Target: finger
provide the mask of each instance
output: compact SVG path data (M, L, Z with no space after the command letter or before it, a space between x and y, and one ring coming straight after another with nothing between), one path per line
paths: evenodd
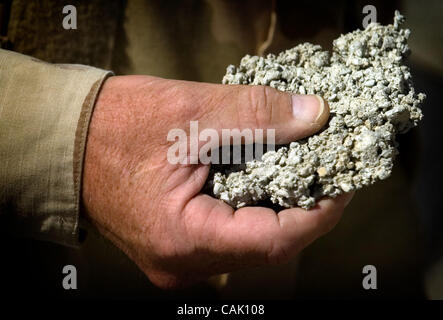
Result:
M239 209L235 211L231 226L228 226L230 230L235 230L235 237L225 239L226 243L230 245L235 251L235 246L239 247L239 242L243 245L242 249L246 251L254 252L256 257L265 259L264 261L271 264L286 262L291 258L316 239L328 232L336 225L340 218L344 208L350 200L353 194L345 194L334 199L326 198L318 202L314 208L307 210L300 208L293 208L283 210L277 214L271 209L259 207L247 207Z
M327 198L320 201L312 210L306 210L299 208L285 209L277 215L274 210L262 207L247 207L239 209L234 212L232 208L225 203L205 195L199 195L189 201L184 211L188 217L187 230L194 239L197 235L196 247L207 252L211 252L219 258L219 264L212 266L219 272L231 271L241 267L254 266L266 263L278 263L285 262L313 241L333 228L340 218L344 208L353 196L353 193L340 196L334 199Z
M212 266L221 272L231 271L241 266L249 266L266 263L266 255L273 235L277 233L279 229L279 224L276 212L272 209L260 207L251 207L239 209L234 214L234 209L222 201L213 198L207 195L201 194L195 197L188 202L183 211L185 219L185 225L189 237L195 239L194 242L199 251L210 252L220 261L220 266Z
M282 210L278 215L279 222L281 231L275 239L274 250L270 255L270 261L278 262L283 261L298 253L315 240L333 229L340 219L344 209L352 199L354 192L350 192L339 196L335 198L325 198L318 202L315 207L309 210L305 210L300 208L294 208Z
M267 86L231 85L204 85L193 90L200 90L196 95L201 97L197 100L204 102L202 106L205 110L205 115L201 121L201 128L213 128L217 130L236 128L240 130L247 128L252 130L257 129L264 129L264 138L266 138L266 129L275 129L276 144L288 143L313 134L319 130L326 122L329 116L329 107L327 102L319 96L313 95L299 95L282 92Z

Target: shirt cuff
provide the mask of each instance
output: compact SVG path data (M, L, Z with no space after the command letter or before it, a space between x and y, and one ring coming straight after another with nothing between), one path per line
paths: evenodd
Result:
M51 64L17 53L0 49L0 213L8 217L8 229L14 234L27 236L71 246L79 246L79 216L81 193L81 182L87 133L96 98L103 82L112 72L82 65Z

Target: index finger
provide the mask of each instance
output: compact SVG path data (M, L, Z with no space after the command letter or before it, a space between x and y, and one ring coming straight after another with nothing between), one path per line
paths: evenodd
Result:
M229 206L221 201L205 195L199 195L189 202L188 209L195 206L209 209L198 212L206 217L201 217L205 222L204 229L193 230L193 233L198 233L201 241L199 245L206 250L212 252L220 257L229 257L230 261L223 260L232 267L230 271L239 266L252 266L269 263L278 263L286 261L299 252L311 242L332 229L341 217L344 208L353 194L345 194L334 199L328 198L319 201L317 205L309 211L299 208L294 208L282 210L278 214L272 209L261 207L244 207L235 211Z

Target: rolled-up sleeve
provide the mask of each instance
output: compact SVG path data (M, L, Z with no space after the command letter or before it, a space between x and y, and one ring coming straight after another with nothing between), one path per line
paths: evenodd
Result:
M7 228L13 233L72 246L78 246L78 228L82 171L87 132L95 101L102 84L111 72L83 65L54 65L17 53L0 49L0 214L10 217Z

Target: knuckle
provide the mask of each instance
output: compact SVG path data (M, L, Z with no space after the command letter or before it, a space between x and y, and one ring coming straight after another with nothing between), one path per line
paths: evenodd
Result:
M183 90L180 94L176 95L175 100L175 111L179 111L178 114L181 117L185 119L191 119L198 118L201 111L201 107L197 100L199 100L193 93L188 90Z
M154 110L162 113L166 118L178 120L187 119L197 119L201 116L202 110L200 103L200 98L193 89L179 83L165 89L161 97L157 103L152 106Z
M265 86L254 86L249 89L249 97L248 95L249 103L249 109L248 111L255 126L260 127L265 127L269 126L272 122L272 116L273 112L274 104L275 89Z

